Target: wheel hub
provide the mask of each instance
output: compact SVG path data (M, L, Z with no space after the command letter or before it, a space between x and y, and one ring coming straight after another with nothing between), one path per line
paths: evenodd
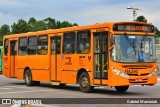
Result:
M28 83L31 79L30 75L28 73L26 76L26 80Z
M82 79L82 85L83 87L87 87L89 82L88 83L88 79L85 77L83 78Z

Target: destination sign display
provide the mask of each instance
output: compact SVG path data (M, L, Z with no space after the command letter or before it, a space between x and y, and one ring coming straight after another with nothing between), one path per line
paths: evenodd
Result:
M154 27L150 25L138 24L115 24L113 28L114 31L124 31L137 32L151 32L149 33L154 32Z

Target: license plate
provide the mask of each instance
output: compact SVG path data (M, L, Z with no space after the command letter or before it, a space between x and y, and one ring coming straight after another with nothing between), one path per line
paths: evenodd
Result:
M141 82L142 80L142 78L136 78L135 81L137 82Z

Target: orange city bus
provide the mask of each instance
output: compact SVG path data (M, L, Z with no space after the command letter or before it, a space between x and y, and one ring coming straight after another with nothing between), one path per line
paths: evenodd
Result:
M57 29L53 29L35 32L31 32L19 34L6 35L3 39L3 43L4 48L3 53L3 75L9 78L15 78L20 80L24 79L27 86L38 85L42 82L49 82L53 85L65 86L67 84L79 84L80 88L82 92L89 92L93 91L94 87L99 86L105 86L114 87L119 92L124 92L132 85L153 85L157 83L157 78L158 72L156 60L155 47L155 27L150 24L139 22L106 22L104 23L85 26L77 26L65 28Z

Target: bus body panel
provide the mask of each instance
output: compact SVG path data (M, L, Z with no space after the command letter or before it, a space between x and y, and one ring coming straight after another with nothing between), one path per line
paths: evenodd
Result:
M140 85L148 85L157 83L157 73L151 77L147 76L157 68L156 63L152 62L153 63L122 63L114 62L111 58L112 43L112 38L114 34L123 34L127 32L121 31L113 31L112 29L115 23L104 23L102 24L98 24L80 27L73 27L54 30L48 30L36 32L31 32L27 33L4 36L4 40L7 39L9 40L8 47L9 45L8 51L8 55L3 54L3 75L9 78L14 77L18 79L24 79L24 74L26 68L30 69L33 77L33 81L51 82L53 81L68 84L77 84L78 73L82 70L87 72L89 74L90 82L90 86L98 86L102 85L109 86L115 86ZM48 53L45 55L19 55L17 46L17 54L13 58L10 54L10 47L12 39L13 38L25 37L29 37L36 34L37 38L40 35L48 35ZM70 54L63 52L64 33L69 32L76 32L76 37L75 41L77 41L77 32L82 31L86 31L86 30L90 31L91 40L90 43L90 52L86 54L82 54L75 52L77 51L76 47L74 53ZM112 67L116 68L120 71L125 72L127 68L122 67L124 66L135 66L136 69L138 69L139 74L143 74L148 73L145 75L130 76L129 78L125 78L114 73ZM61 37L60 40L61 40L60 53L52 54L52 38L57 37ZM95 48L103 49L107 43L107 54L102 51L96 53ZM146 32L134 32L129 31L126 33L131 34L145 35ZM138 24L138 22L121 22L121 24L129 23L134 24ZM148 35L154 36L155 32L148 32ZM142 69L139 67L146 65L149 68ZM102 41L105 35L106 44L103 44ZM96 35L99 39L99 43L95 41ZM97 68L103 70L99 72L96 71ZM146 25L150 25L145 23L140 23ZM75 48L77 45L77 42L75 42ZM107 67L104 69L105 65ZM137 81L139 79L142 81ZM20 40L14 39L18 41ZM97 55L98 57L94 57ZM102 55L101 57L98 56Z

